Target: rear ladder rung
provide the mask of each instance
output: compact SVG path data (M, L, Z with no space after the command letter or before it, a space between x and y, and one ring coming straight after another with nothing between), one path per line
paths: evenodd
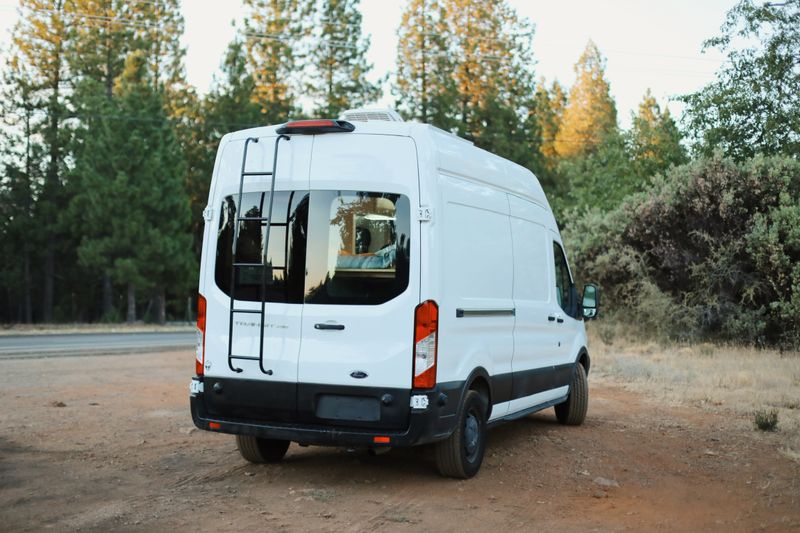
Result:
M267 217L237 217L238 222L239 221L267 221L270 219Z
M261 310L241 309L232 309L231 312L234 313L240 313L257 314L261 314Z
M259 360L259 357L251 356L247 356L231 355L230 357L231 359L250 360Z
M271 176L273 173L270 171L261 172L255 171L251 171L249 172L244 172L243 171L242 176Z

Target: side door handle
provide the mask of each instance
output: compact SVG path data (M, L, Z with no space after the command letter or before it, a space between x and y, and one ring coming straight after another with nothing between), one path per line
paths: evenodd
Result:
M562 315L558 314L556 315L549 315L547 320L551 322L555 321L558 323L563 323L564 321Z
M316 323L314 326L315 329L320 330L344 330L345 326L342 324L320 323Z
M556 320L556 316L554 315L549 315L548 317L548 321L552 322Z

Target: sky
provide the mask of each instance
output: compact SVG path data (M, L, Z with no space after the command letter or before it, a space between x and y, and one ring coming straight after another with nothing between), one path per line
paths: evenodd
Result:
M735 4L736 0L573 0L566 2L535 0L508 0L520 15L529 18L535 25L533 55L537 62L534 68L537 77L543 77L548 83L555 79L568 87L574 80L573 66L591 38L607 59L607 74L622 126L629 127L631 112L636 110L648 87L662 105L676 96L696 91L711 81L725 58L714 49L702 54L702 41L717 34L726 14ZM233 21L240 25L244 15L240 0L183 0L185 23L186 72L189 82L202 93L207 92L218 69L226 47L236 33ZM394 71L398 27L405 0L362 0L363 30L372 39L368 59L374 66L371 76L376 79ZM0 0L0 46L7 48L10 30L16 19L16 0ZM391 107L394 100L387 82L380 105ZM682 107L674 101L668 104L673 114L679 115Z

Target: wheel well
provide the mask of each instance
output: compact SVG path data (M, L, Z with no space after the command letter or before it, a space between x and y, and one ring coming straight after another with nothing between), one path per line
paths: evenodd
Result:
M591 363L590 358L588 354L585 350L582 350L579 356L578 361L584 368L586 374L588 375Z
M479 393L484 400L487 407L487 417L490 416L492 403L491 402L491 391L488 383L484 377L479 375L474 378L471 382L469 386L469 390L474 390Z

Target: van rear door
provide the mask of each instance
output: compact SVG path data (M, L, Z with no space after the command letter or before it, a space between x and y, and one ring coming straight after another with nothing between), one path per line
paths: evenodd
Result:
M216 256L204 280L204 294L208 302L205 348L205 388L216 393L205 395L208 409L211 415L275 420L295 418L296 410L297 363L300 349L302 305L305 270L305 236L309 198L308 171L312 140L300 135L279 144L270 239L267 254L267 281L264 323L260 320L261 298L262 255L267 222L257 220L237 221L237 217L259 218L268 216L270 176L246 175L242 186L242 200L239 206L239 183L245 140L233 140L224 146L212 194L215 226L205 252ZM257 143L249 143L245 174L271 171L276 137L261 137ZM240 224L235 262L253 265L236 268L233 290L231 284L233 234L235 224ZM241 311L230 314L231 290L235 291L234 309ZM263 358L259 361L262 326L263 330ZM232 321L231 360L228 344ZM235 387L227 384L233 379L237 380Z
M414 215L419 204L417 158L413 141L408 137L351 134L315 135L310 172L311 197L308 228L307 269L298 374L298 415L312 420L353 425L361 422L372 427L399 428L407 424L409 394L412 378L413 310L419 302L419 223Z

